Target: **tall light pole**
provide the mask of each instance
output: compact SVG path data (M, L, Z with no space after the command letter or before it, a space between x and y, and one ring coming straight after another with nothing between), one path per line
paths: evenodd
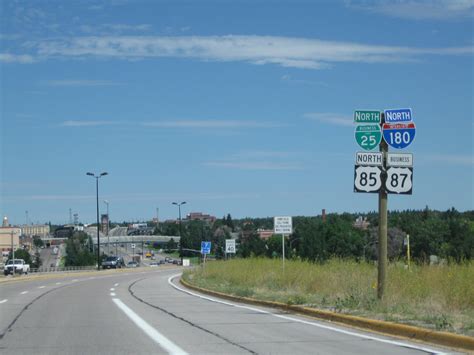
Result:
M98 180L103 176L108 175L108 173L103 171L100 175L96 175L92 173L88 172L87 171L86 175L94 177L96 180L96 199L97 219L97 267L99 271L100 269L100 240L99 233L100 229L99 218L99 209L98 188Z
M107 208L107 225L106 232L108 243L107 242L108 250L108 255L110 255L110 245L109 228L110 223L109 218L109 201L107 200L102 201L106 204Z
M172 202L173 205L177 205L178 206L179 214L179 228L180 246L180 251L181 265L183 265L183 253L182 238L181 219L181 205L186 204L186 201L182 201L184 202Z

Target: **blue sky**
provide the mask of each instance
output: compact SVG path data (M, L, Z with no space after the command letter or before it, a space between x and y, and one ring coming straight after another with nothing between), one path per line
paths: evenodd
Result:
M403 152L414 153L413 196L389 196L389 210L422 208L472 210L474 202L473 101L473 1L401 1L9 1L1 1L0 63L1 77L1 195L0 214L8 216L11 223L24 224L27 210L29 222L67 223L70 209L85 223L95 221L95 181L85 173L106 171L110 174L100 180L100 209L105 212L104 199L109 201L112 221L152 219L158 207L160 220L177 217L177 209L171 201L188 201L181 212L202 211L220 217L228 213L237 218L283 215L318 215L323 207L329 212L376 211L378 195L353 193L355 152L362 150L355 143L352 116L355 109L412 108L417 130L415 141Z

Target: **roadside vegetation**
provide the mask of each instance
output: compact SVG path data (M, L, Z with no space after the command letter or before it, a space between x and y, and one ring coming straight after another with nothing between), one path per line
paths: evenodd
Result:
M384 300L378 301L376 294L377 271L376 264L345 259L330 259L323 263L316 263L298 260L286 261L284 271L281 259L255 258L208 262L205 267L186 271L183 276L186 281L200 287L239 296L306 306L348 314L414 325L439 330L474 336L474 264L468 261L435 266L423 265L413 265L409 271L403 263L391 263L388 269L387 286Z

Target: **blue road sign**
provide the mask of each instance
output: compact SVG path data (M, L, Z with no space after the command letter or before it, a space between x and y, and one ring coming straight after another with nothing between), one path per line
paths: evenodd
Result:
M211 242L209 241L202 241L201 244L201 254L210 254L211 246Z
M397 149L401 149L405 148L413 142L415 135L416 130L415 125L413 122L407 124L401 123L396 124L384 123L383 126L383 136L388 145L392 147Z
M385 123L389 123L410 122L413 121L411 109L408 108L404 109L390 109L384 110Z

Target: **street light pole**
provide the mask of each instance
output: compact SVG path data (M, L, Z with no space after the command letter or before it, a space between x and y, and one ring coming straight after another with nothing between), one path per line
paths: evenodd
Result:
M179 227L180 245L180 251L181 265L183 265L183 247L182 238L181 219L181 205L186 204L186 201L182 201L184 202L172 202L173 205L177 205L178 206L179 214Z
M94 177L96 180L96 199L97 219L97 269L100 270L100 239L99 234L100 230L99 217L99 208L98 189L98 180L103 176L108 175L108 173L107 172L103 172L99 175L96 176L95 174L88 172L87 171L86 175Z
M109 228L110 221L109 218L109 202L108 200L104 200L105 205L106 203L107 209L107 227L106 232L108 243L107 242L108 250L108 255L110 255L110 245Z

